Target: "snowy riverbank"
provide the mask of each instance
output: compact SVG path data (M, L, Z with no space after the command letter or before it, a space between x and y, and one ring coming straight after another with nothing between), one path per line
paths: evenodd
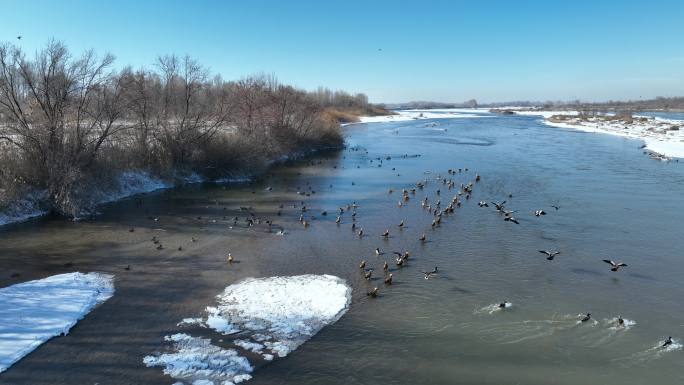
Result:
M402 110L394 111L398 114L393 115L373 116L365 116L359 117L360 123L385 123L406 121L426 119L444 119L467 118L478 118L493 117L494 115L489 114L487 109L476 109L456 108L454 109L422 109ZM352 125L357 123L348 123Z
M645 145L645 149L657 154L664 159L672 157L684 158L684 121L635 115L633 118L621 119L612 115L582 116L576 111L516 111L515 114L521 115L540 116L546 125L554 127L573 129L589 132L616 135L624 137L642 140Z
M80 273L76 272L57 275L38 280L21 283L0 289L0 372L7 370L10 366L48 340L56 336L68 334L69 330L95 307L109 299L114 293L113 276L99 273Z
M162 189L173 187L174 184L156 177L145 171L127 171L121 173L117 180L113 189L102 190L94 191L91 204L93 207L143 193L147 193ZM8 224L22 222L34 218L46 215L48 211L45 206L45 201L47 197L47 191L33 191L26 194L24 198L11 203L0 212L0 226Z

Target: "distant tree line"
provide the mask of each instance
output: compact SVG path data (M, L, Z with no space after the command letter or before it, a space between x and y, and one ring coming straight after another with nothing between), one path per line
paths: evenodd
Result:
M567 102L547 102L543 104L543 108L548 109L567 109L598 112L605 111L616 111L633 112L658 110L673 111L684 111L684 97L657 97L653 99L622 101L590 102L585 102L578 100Z
M368 106L367 96L323 89L309 92L279 83L274 76L259 75L227 82L219 76L212 76L206 68L190 57L160 56L152 68L113 70L114 57L109 54L99 57L92 50L74 57L62 42L51 41L31 59L18 47L7 43L0 45L0 201L9 199L23 187L47 192L53 211L74 216L81 208L89 186L104 183L119 171L141 169L166 177L195 173L213 178L247 169L253 171L264 167L272 160L285 155L319 148L340 146L343 142L338 122L324 113L326 106Z

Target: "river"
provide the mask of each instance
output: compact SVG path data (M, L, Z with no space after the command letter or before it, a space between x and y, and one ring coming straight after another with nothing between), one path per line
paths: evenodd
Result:
M285 358L258 365L250 385L283 384L680 384L684 382L681 345L673 349L656 348L668 336L684 340L684 282L684 234L681 223L684 208L684 162L658 162L643 154L638 140L544 126L537 117L494 115L483 112L464 117L350 125L345 128L347 149L281 165L254 183L193 185L155 193L103 206L99 216L75 222L51 217L0 228L0 286L70 271L101 271L116 275L116 295L85 318L66 336L51 340L0 375L0 384L173 384L174 380L142 364L142 357L162 348L163 336L183 330L176 324L183 318L198 316L226 286L248 277L307 274L336 274L354 287L349 312ZM462 183L474 181L477 172L481 177L470 198L433 228L431 215L419 204L424 197L446 207ZM268 231L266 224L245 227L242 206L286 229L284 237ZM357 224L368 235L360 239L351 228L350 215L335 223L337 208L357 202ZM479 208L477 201L504 201L520 224L507 221L492 206ZM412 188L420 180L428 182L400 208L401 188ZM393 267L393 250L412 251L407 267ZM363 258L377 271L375 281L367 282L357 267ZM394 285L382 285L382 262L391 262ZM311 225L305 228L299 222L301 200L307 207ZM629 265L613 273L603 259L611 259ZM537 250L560 250L551 262ZM365 296L373 285L381 288L378 299ZM421 270L440 269L434 278L425 280ZM228 251L240 262L229 266L224 258ZM149 240L156 235L165 247L161 251ZM457 182L451 191L437 176ZM618 315L627 320L627 327L615 327ZM495 305L506 300L513 305L500 311ZM578 322L585 313L592 313L590 322ZM389 228L389 240L379 236ZM376 246L386 253L376 257ZM547 215L533 216L541 208ZM425 232L427 243L417 239Z

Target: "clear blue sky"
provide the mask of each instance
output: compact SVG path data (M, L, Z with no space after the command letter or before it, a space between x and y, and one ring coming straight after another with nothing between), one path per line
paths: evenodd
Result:
M160 53L189 54L228 80L260 72L275 73L281 80L310 90L320 85L368 94L372 102L391 102L415 100L461 101L471 98L486 101L570 99L597 100L684 95L684 1L600 1L527 1L523 0L477 1L297 1L293 0L191 1L59 1L1 0L0 40L17 42L16 35L24 35L19 43L31 54L51 37L63 41L76 53L92 47L101 53L112 52L117 58L117 65L149 66Z

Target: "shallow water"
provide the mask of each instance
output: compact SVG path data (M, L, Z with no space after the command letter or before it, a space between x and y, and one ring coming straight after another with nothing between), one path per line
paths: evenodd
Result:
M642 153L639 140L546 127L536 117L498 116L494 118L444 119L347 126L349 149L280 167L258 183L233 186L193 186L144 196L141 204L131 200L108 205L96 219L72 223L56 219L44 219L0 229L0 286L16 282L8 276L18 271L21 281L67 271L102 271L117 274L116 295L78 324L69 335L47 343L0 376L0 384L113 383L171 384L175 381L142 364L142 356L163 349L163 336L182 331L176 324L184 318L198 316L226 286L248 276L335 274L354 286L350 311L286 358L259 365L250 384L395 384L418 383L441 384L681 384L684 380L681 344L667 350L655 347L670 334L680 343L684 337L684 311L681 307L684 241L680 218L684 208L684 163L654 161ZM418 203L425 195L433 203L440 188L443 208L456 192L435 181L437 175L448 177L447 169L469 168L452 177L458 184L473 180L476 172L482 176L470 199L433 230L430 216ZM284 237L268 232L263 224L247 230L242 223L229 229L234 215L245 217L239 206L252 206L256 215L271 218L287 231ZM408 266L395 270L392 287L382 285L381 262L392 262L393 255L374 256L374 249L412 251ZM361 239L352 232L350 214L345 214L339 226L334 223L336 209L353 201L359 203L357 223L368 234ZM493 208L478 208L479 201L505 201L521 224L506 223ZM403 207L397 207L401 189L427 177L429 183ZM313 219L306 230L298 223L299 209L291 206L303 199ZM357 269L362 258L376 268L377 278L368 284ZM601 259L613 259L630 265L614 273ZM426 281L420 271L439 266L440 274ZM540 249L556 249L562 252L552 261L546 260ZM379 299L367 298L365 292L375 284L382 290ZM158 252L148 240L156 234L166 247ZM224 257L229 250L240 262L228 268ZM626 328L615 328L617 315L629 321ZM581 315L591 312L593 320L580 324ZM511 306L499 311L494 305L508 300ZM392 234L388 241L379 236L387 227ZM544 209L549 215L534 217L536 209ZM423 244L417 239L424 231L429 241ZM396 227L402 218L407 224L402 231ZM282 217L274 215L283 203ZM316 194L297 195L310 189Z

